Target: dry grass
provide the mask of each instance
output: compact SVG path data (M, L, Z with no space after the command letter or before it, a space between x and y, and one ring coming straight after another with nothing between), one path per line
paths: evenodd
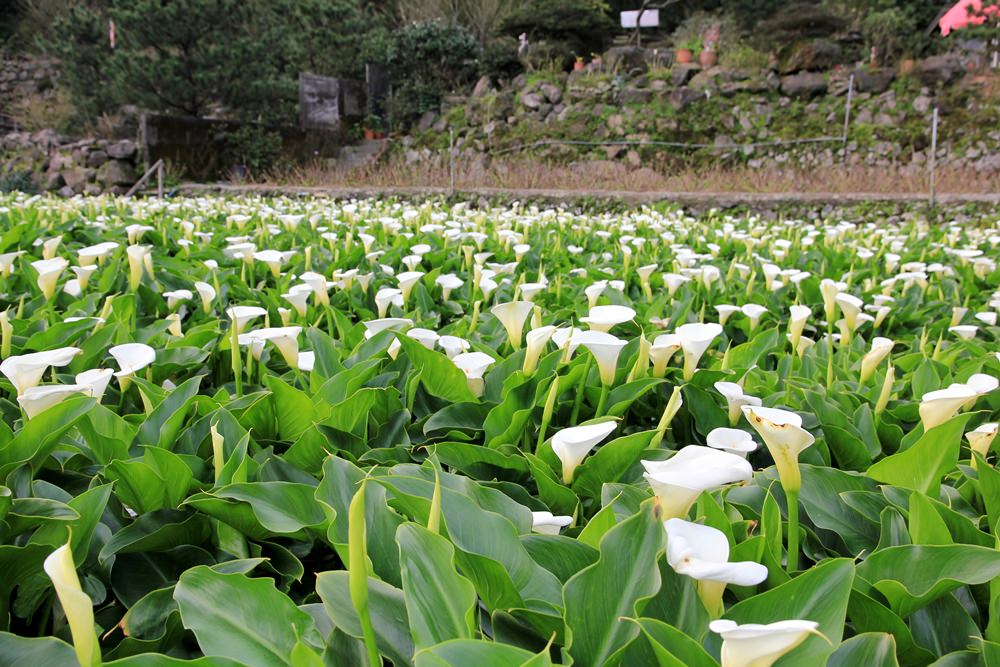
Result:
M925 170L854 167L819 168L810 170L736 167L705 169L683 169L662 173L649 169L629 170L623 164L607 162L575 165L556 165L530 160L495 161L488 165L457 162L455 184L457 189L498 188L517 190L570 190L574 191L685 192L782 193L826 193L917 194L929 191L929 178ZM449 171L446 165L422 164L405 165L399 161L348 171L324 168L318 165L299 167L270 176L263 181L268 185L327 187L403 187L449 187ZM937 189L939 193L962 194L986 194L1000 191L1000 175L942 166L937 172Z
M59 131L65 131L71 126L75 111L74 107L68 93L59 87L44 93L33 93L15 101L10 110L10 114L15 122L21 129L31 132L44 129L53 128Z

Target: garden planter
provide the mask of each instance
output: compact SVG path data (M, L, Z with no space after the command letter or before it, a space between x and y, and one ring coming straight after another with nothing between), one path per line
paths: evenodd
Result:
M716 65L718 61L718 57L717 52L706 50L700 53L698 57L699 63L703 68L707 69Z
M675 62L679 64L689 64L693 62L694 54L690 49L681 48L683 49L677 49L675 53Z
M574 63L574 71L583 71L585 68L585 63L582 61L577 61L575 62Z

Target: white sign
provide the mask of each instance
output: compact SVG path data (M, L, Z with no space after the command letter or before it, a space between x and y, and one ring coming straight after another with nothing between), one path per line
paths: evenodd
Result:
M642 12L641 19L639 18L640 12L639 10L621 12L621 28L632 29L637 27L650 28L659 26L659 9L648 9Z

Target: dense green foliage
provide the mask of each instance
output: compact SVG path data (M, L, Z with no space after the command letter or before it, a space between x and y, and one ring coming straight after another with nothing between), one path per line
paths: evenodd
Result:
M65 63L64 80L84 112L105 112L124 104L136 104L144 108L198 116L222 113L231 118L289 123L296 115L298 72L359 76L363 67L358 57L366 21L356 0L283 0L276 2L247 2L243 0L141 0L115 3L105 11L76 6L56 22L45 47ZM116 22L117 48L109 46L108 21Z
M697 218L667 207L584 214L557 208L303 199L63 200L9 194L0 198L0 562L0 665L223 667L451 666L924 667L994 665L998 652L1000 481L994 450L1000 404L998 226L995 213L978 225L932 224L917 215L769 220L714 211Z

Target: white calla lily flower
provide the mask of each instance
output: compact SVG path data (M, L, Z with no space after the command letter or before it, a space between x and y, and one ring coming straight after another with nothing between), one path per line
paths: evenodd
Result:
M530 301L514 301L493 306L490 311L503 325L507 333L510 345L516 350L520 348L524 324L527 318L533 312L534 306Z
M27 418L31 419L51 407L61 402L72 395L82 395L87 393L87 388L81 385L75 384L67 385L56 384L30 387L17 397L17 401L23 410Z
M719 450L744 457L757 449L758 445L749 433L739 429L722 427L718 427L709 432L706 438L706 445Z
M232 306L226 310L226 314L235 324L237 334L244 332L248 324L254 319L265 316L267 313L266 309L256 306Z
M780 658L799 646L812 634L818 634L818 623L806 620L787 620L765 625L753 624L739 625L731 620L715 620L710 625L710 630L722 636L721 667L770 667Z
M111 347L108 352L118 364L120 369L114 376L118 379L123 391L127 387L129 379L137 372L149 366L155 361L156 355L155 349L143 343L128 343Z
M57 257L57 258L35 261L31 265L38 274L37 285L42 292L46 301L50 301L55 296L57 289L58 281L62 274L69 265L69 262L65 258Z
M563 482L567 485L571 483L576 469L591 450L617 428L617 421L608 421L599 423L566 428L562 429L554 434L551 439L551 444L553 451L562 464L562 474Z
M714 388L726 399L730 426L735 426L739 421L743 414L742 409L744 405L757 406L762 405L761 399L744 393L743 388L738 383L721 381L714 383Z
M890 339L882 337L876 337L872 339L870 351L862 358L860 378L860 384L864 384L874 373L879 364L889 355L894 345L894 341Z
M532 511L532 531L539 534L548 535L558 535L561 528L569 525L573 519L571 516L557 516L547 511Z
M609 332L611 328L618 324L630 321L635 318L636 314L635 310L625 306L610 305L606 306L596 306L591 308L587 317L580 318L580 321L586 323L592 331Z
M801 417L793 412L780 409L746 405L742 409L748 421L761 437L774 460L782 486L787 493L797 493L801 486L801 475L798 462L799 454L815 442L814 436L801 427L802 423Z
M926 393L920 398L919 413L924 430L927 431L945 422L952 417L970 400L975 400L978 396L978 391L964 384L953 384L947 388Z
M69 365L75 356L82 352L81 348L71 347L64 347L58 349L7 357L0 365L0 371L13 385L18 396L26 390L39 384L46 370L50 367L61 367Z
M94 667L101 664L101 652L94 626L95 621L92 600L82 589L74 564L72 551L69 542L57 549L44 560L43 569L52 582L69 625L75 652L81 667Z
M653 376L659 378L664 377L669 361L673 356L681 347L680 337L675 334L661 334L654 339L650 347L649 354L650 358L653 362Z
M685 380L690 380L693 376L702 357L717 336L722 335L722 326L716 323L688 323L677 328L676 334L680 339L681 345L684 355L684 365L683 376Z
M578 331L573 334L573 343L584 346L590 351L597 363L602 384L606 387L613 385L617 368L617 364L620 353L627 343L611 334L597 331Z
M718 617L723 611L723 595L726 585L755 586L768 577L768 567L755 562L729 562L730 548L728 539L722 531L712 527L694 523L678 518L670 518L663 523L667 536L667 548L666 552L668 564L679 574L690 577L698 582L698 593L712 618Z
M683 448L667 461L640 461L647 472L643 475L659 499L665 518L684 518L702 491L714 490L726 485L750 481L753 476L753 470L749 462L743 457L708 447L696 445L690 445Z
M455 355L451 360L465 375L467 380L467 385L471 393L476 396L481 396L485 388L485 383L483 377L488 368L497 362L494 358L482 352L466 352Z

